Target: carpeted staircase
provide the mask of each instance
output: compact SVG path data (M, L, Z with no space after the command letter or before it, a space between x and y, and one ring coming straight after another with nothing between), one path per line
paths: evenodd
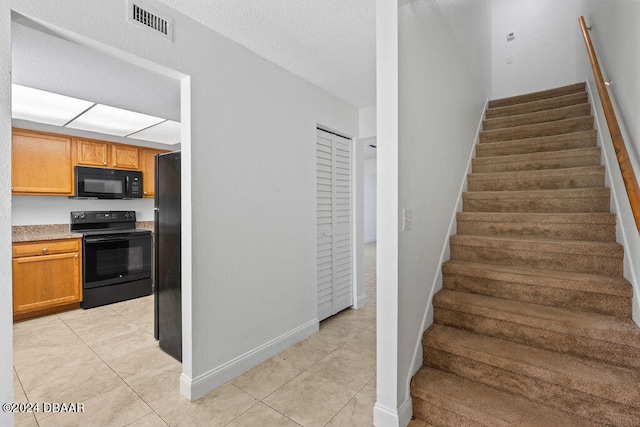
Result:
M640 329L631 319L632 286L623 278L623 247L616 243L616 217L610 213L610 194L605 185L605 175L584 83L490 102L463 202L463 211L457 215L457 234L450 238L451 259L443 265L443 289L434 296L434 322L423 335L424 362L411 384L414 417L434 426L537 426L640 425Z

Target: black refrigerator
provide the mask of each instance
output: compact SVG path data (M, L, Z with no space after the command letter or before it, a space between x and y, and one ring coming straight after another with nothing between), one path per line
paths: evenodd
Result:
M182 360L182 324L181 295L181 158L180 151L156 155L155 172L155 254L155 302L154 319L155 335L161 349L178 360Z

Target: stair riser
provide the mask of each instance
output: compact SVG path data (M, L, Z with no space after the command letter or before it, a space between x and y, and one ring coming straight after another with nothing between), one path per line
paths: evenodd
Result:
M494 108L519 104L542 100L554 98L572 94L585 92L586 85L583 83L575 84L549 90L542 91L505 98L489 101L488 108Z
M514 127L541 123L580 117L589 116L591 112L590 104L584 104L557 109L501 118L487 119L483 121L483 130L491 130Z
M434 309L434 319L436 323L518 343L551 351L582 357L588 357L600 361L634 369L640 368L640 360L635 355L637 348L627 346L562 332L542 329L518 323L515 318L511 321L489 318L471 313L456 311L436 305Z
M589 130L593 129L594 120L592 116L586 117L559 121L520 127L485 131L481 131L479 137L479 142L484 143L497 142L549 136Z
M576 290L514 282L444 273L443 278L443 288L453 290L478 294L487 296L568 309L582 311L628 319L632 317L632 303L631 298L604 294L595 294L591 292L584 292Z
M475 235L505 237L525 237L551 239L566 240L605 241L611 242L616 240L616 235L615 224L583 224L561 223L505 222L471 221L463 221L457 220L457 234L466 235Z
M467 212L493 212L518 213L608 213L610 209L609 200L608 196L604 196L588 198L582 197L559 199L542 198L538 199L503 198L483 199L465 198L463 194L463 210Z
M420 420L426 421L429 425L438 426L458 426L481 427L485 427L483 423L478 423L469 418L442 408L435 404L416 397L412 395L413 405L413 416ZM492 424L496 426L511 427L505 423L499 424Z
M583 104L588 102L588 94L585 92L565 96L529 103L502 107L490 108L486 110L485 118L489 119L514 115L524 114L556 108L561 108L573 105Z
M605 397L612 391L602 391L602 397L596 394L597 390L592 390L588 393L558 385L541 379L534 378L523 373L503 369L474 360L426 346L424 350L424 365L449 372L507 392L513 393L543 404L602 423L617 425L636 425L640 420L640 409L609 400Z
M468 191L513 191L536 190L551 190L562 189L585 188L603 187L605 182L604 172L597 174L592 174L565 176L547 176L525 177L513 179L498 179L494 180L482 179L476 175L472 174L468 176Z
M499 248L476 246L465 246L451 243L451 259L456 260L521 267L527 267L560 271L567 271L580 273L622 276L623 272L623 258L619 257L567 253L559 248L557 252L550 252L535 250L527 250L524 244L521 249L511 247L507 248Z
M562 135L538 140L512 141L493 143L478 144L476 147L476 157L480 158L485 157L490 157L548 152L556 152L564 150L593 147L597 146L597 137L595 132L591 132L580 137Z
M601 157L599 149L584 155L579 155L572 157L565 157L541 159L526 159L510 162L501 161L487 162L482 158L472 160L472 171L475 173L485 173L508 172L538 170L547 170L568 168L590 166L596 166L601 164Z

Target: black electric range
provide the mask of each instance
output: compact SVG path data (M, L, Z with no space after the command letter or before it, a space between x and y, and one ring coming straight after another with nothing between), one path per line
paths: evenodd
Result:
M152 240L150 230L135 230L136 216L135 211L73 211L71 215L70 231L83 234L83 300L80 306L85 309L148 295L152 293Z

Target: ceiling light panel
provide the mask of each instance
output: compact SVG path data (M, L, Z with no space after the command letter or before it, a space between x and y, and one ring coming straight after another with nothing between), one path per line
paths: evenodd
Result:
M88 131L119 136L125 136L159 123L165 120L165 119L100 104L98 104L73 121L66 125L66 127Z
M12 83L12 118L25 120L59 126L62 126L92 106L95 103L83 100L23 86Z
M168 144L176 144L181 142L181 129L180 122L169 120L163 122L128 136L130 138L131 138Z

